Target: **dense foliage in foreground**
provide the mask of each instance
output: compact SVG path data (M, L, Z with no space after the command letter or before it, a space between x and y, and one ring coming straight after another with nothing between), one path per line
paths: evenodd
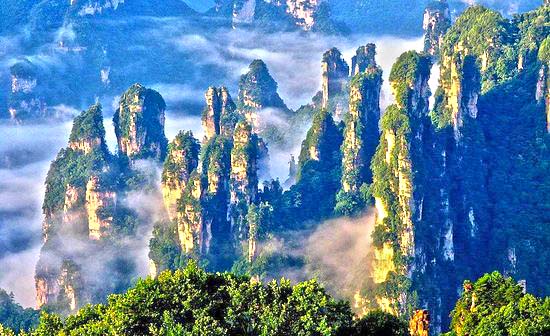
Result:
M191 263L184 269L160 274L158 278L141 280L125 294L110 296L107 305L90 305L63 320L59 315L43 313L39 325L30 335L204 335L383 335L406 335L406 324L396 318L381 312L372 313L360 321L354 322L352 313L346 302L333 300L315 280L292 285L289 281L271 282L265 285L244 276L238 276L228 273L208 273L197 267L195 263ZM0 329L0 334L12 335L7 329Z
M0 288L0 335L2 335L2 331L1 326L3 325L16 331L23 330L27 330L38 325L39 312L30 308L25 309L14 301L13 294L10 294Z
M208 273L198 267L193 261L185 268L174 272L168 271L161 273L158 278L141 280L125 294L111 295L107 304L89 305L65 319L59 315L43 312L38 327L27 334L22 331L21 336L90 335L280 335L403 336L408 335L407 324L398 318L380 311L374 311L359 319L354 319L348 303L331 298L315 279L292 286L288 280L263 284L245 276L239 276L229 273ZM495 272L485 275L474 283L466 280L462 295L452 313L451 331L444 336L485 335L550 335L550 298L541 299L525 293L523 288L512 279ZM0 325L0 336L15 336L14 332L6 327L28 329L30 325L15 325L9 321L1 320L7 326ZM34 313L32 321L36 321L36 311L26 309L27 314ZM0 318L3 311L7 307L4 303L0 308Z

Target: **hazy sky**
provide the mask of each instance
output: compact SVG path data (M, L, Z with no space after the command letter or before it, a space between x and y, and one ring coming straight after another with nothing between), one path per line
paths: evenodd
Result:
M198 11L205 11L212 7L214 4L214 0L184 0L186 3L194 9Z

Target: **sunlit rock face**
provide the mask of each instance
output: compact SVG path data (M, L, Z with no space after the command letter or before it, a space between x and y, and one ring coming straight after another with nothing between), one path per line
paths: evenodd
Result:
M96 240L100 240L109 236L112 224L114 219L113 214L116 208L117 200L117 196L116 192L103 185L100 176L96 175L90 177L86 187L86 209L88 220L88 229L90 239Z
M182 131L176 137L168 146L168 154L164 164L162 176L162 192L165 206L170 220L176 220L178 213L178 204L186 188L189 180L193 171L198 167L200 146L197 139L194 138L192 133Z
M442 72L443 76L440 81L442 90L446 93L446 107L451 113L451 121L454 130L455 140L459 141L461 137L461 130L464 125L464 119L466 116L472 119L476 119L478 114L477 103L480 92L480 76L474 57L456 55L450 56L444 55L442 62Z
M479 250L486 248L483 242L489 219L488 201L487 166L482 150L486 145L486 140L478 114L478 101L481 94L482 86L483 63L485 58L472 55L465 49L458 47L453 51L445 50L441 55L440 96L435 99L441 103L436 105L436 113L444 116L447 123L445 127L452 129L452 140L443 153L445 165L444 170L450 179L448 185L445 189L444 194L446 232L443 247L443 253L447 260L453 260L457 265L471 263L475 258L479 258ZM455 251L457 246L462 246L459 254Z
M210 242L210 233L204 231L203 221L205 213L201 203L204 197L205 193L203 182L199 173L195 170L191 175L182 194L182 196L178 202L178 207L176 220L177 228L178 241L183 252L192 255L200 256L202 253L206 253Z
M109 215L102 219L96 212L106 206L113 208L116 197L113 191L100 187L99 176L109 170L109 155L106 144L101 105L94 105L75 119L67 148L61 150L56 159L51 165L46 184L46 193L43 209L45 214L43 229L45 243L53 233L55 237L58 231L68 231L73 234L84 235L89 234L89 218L93 222L92 227L99 226L109 226ZM85 171L80 170L84 164L90 164Z
M255 239L249 237L250 229L247 218L249 206L256 202L258 191L258 170L263 158L267 157L267 148L264 142L253 132L252 127L245 119L243 115L237 112L226 89L209 88L206 95L207 102L203 117L203 125L206 135L200 147L197 140L188 133L182 133L170 144L163 174L163 192L166 208L171 220L175 221L177 238L181 250L187 257L211 261L213 269L224 269L234 261L236 251L246 244L255 249ZM163 262L155 260L155 268ZM199 159L199 148L201 155Z
M349 68L340 51L336 48L332 48L323 55L321 67L322 67L322 108L329 108L329 104L330 100L343 92L347 83L350 72Z
M249 232L248 223L246 217L248 213L248 207L256 201L258 190L258 164L259 154L258 137L252 133L252 128L247 122L240 122L236 128L233 137L233 147L231 153L230 194L230 203L229 214L231 222L232 230L236 239L241 240L246 239Z
M230 200L230 182L232 141L222 136L218 135L204 143L198 169L193 170L177 204L177 211L176 218L178 239L182 250L190 256L198 258L209 258L212 253L216 254L233 244L231 237L231 227L228 215ZM221 262L225 258L232 258L229 254L214 262Z
M39 269L37 269L37 273L35 277L35 282L36 296L37 300L36 304L38 308L42 307L47 304L55 301L59 293L59 288L57 282L56 276L49 276L38 273Z
M414 313L409 323L409 332L411 336L428 336L430 328L430 313L426 310L418 310L414 312Z
M373 45L359 48L357 55L354 59L354 67L358 72L352 79L350 84L349 111L345 119L344 140L342 147L343 160L342 165L342 191L347 193L351 192L357 193L363 183L370 184L372 180L372 174L370 168L370 163L379 141L379 131L378 126L380 118L380 109L379 105L382 80L382 71L376 64L374 58L375 50Z
M430 3L426 8L424 12L423 26L424 32L424 51L433 56L437 56L442 43L443 37L451 25L451 16L449 6L445 0L437 0Z
M116 112L113 119L118 144L119 152L132 160L143 159L148 159L163 160L166 154L167 140L164 133L165 115L166 105L163 98L158 92L146 88L140 84L133 84L122 96L119 103L119 107Z
M399 288L398 295L388 292L376 295L373 299L380 308L395 314L403 314L407 305L412 298L405 278L410 277L417 248L417 243L423 244L427 242L417 242L415 234L419 216L418 211L422 209L418 204L422 202L423 195L415 190L422 184L422 180L413 173L419 167L424 148L423 144L426 133L424 126L428 116L429 80L431 63L430 58L412 51L400 56L390 75L390 83L397 104L389 106L382 120L382 134L380 138L380 144L372 161L374 198L377 212L376 217L374 257L372 271L373 281L379 286L387 288ZM392 238L385 236L385 232L392 232Z
M206 106L202 116L202 125L205 132L206 140L210 139L216 135L231 135L239 118L237 114L236 107L226 87L216 88L211 86L205 94Z
M40 308L46 305L58 304L65 312L73 312L80 308L87 300L83 291L84 283L79 266L69 259L64 259L56 270L40 267L37 268L36 284L37 300L37 307ZM38 264L40 266L45 264Z
M104 259L97 257L111 246L105 243L112 237L118 207L117 182L113 174L117 169L107 148L101 105L95 104L75 118L67 147L61 150L51 165L46 180L46 191L43 205L44 219L43 229L44 235L44 242L36 268L35 279L38 306L55 306L59 312L71 312L88 302L96 295L102 295L95 285L87 285L82 269L96 276L105 276L96 267L100 265L107 268L111 258L117 258L115 253L110 254ZM106 285L102 290L108 290L110 285Z

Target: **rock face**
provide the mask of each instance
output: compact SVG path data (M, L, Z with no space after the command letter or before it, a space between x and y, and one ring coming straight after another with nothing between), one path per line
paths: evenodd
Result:
M120 153L132 160L145 159L163 160L166 154L167 140L164 134L165 112L166 105L163 99L159 93L153 90L145 88L140 84L133 84L122 96L120 100L119 107L116 112L113 119Z
M204 192L203 209L204 213L203 220L203 225L205 233L205 252L217 254L222 251L230 249L233 244L233 240L226 238L231 236L231 229L227 214L228 214L230 176L231 168L231 154L232 144L230 140L222 137L215 137L205 144L205 154L201 163L203 175L206 182ZM233 256L227 255L214 261L220 265L224 264Z
M546 60L540 60L544 64L540 67L539 74L536 89L536 98L537 102L545 105L546 117L546 128L548 133L550 133L550 61Z
M37 92L38 79L36 67L28 61L22 61L10 67L11 77L11 89L8 101L8 107L9 117L13 120L19 121L24 119L33 118L44 118L46 115L46 104Z
M257 0L240 0L234 2L232 15L233 17L233 28L245 24L252 24L254 21L256 8L256 4Z
M53 304L62 305L64 309L69 312L73 312L80 308L86 300L82 290L84 283L78 266L71 259L66 259L59 265L59 269L52 273L47 273L49 270L38 267L37 272L36 286L37 294L37 303L38 307L42 307L47 304Z
M199 255L206 252L209 245L210 233L204 231L203 226L203 211L201 203L204 195L204 187L199 173L195 170L191 176L181 197L178 205L177 224L177 231L179 243L183 252L192 255Z
M479 64L484 62L465 51L459 49L452 52L446 51L441 53L440 96L435 99L440 102L435 107L436 111L445 111L448 122L448 127L452 127L453 138L442 152L445 158L444 174L448 176L446 199L443 202L449 206L444 212L448 231L443 250L443 254L457 265L471 264L475 260L474 264L482 264L480 257L480 249L484 248L483 237L488 230L489 212L487 181L488 176L486 159L481 149L487 147L485 135L478 117L478 100L480 96L482 85L482 75ZM480 275L481 270L472 266L472 279ZM461 246L460 254L455 253L455 245ZM433 314L436 319L438 314Z
M349 67L339 50L335 48L332 48L323 55L322 64L322 107L325 108L329 108L329 101L336 96L340 94L344 91L350 72Z
M236 111L236 107L226 87L216 88L210 87L205 94L206 102L206 107L203 113L202 120L202 125L205 130L206 138L209 139L219 134L231 135L239 118Z
M428 310L417 310L414 314L410 321L409 326L409 332L411 336L428 336L429 332L430 316Z
M181 197L178 202L177 229L180 245L183 252L190 257L207 259L211 261L213 269L224 269L221 265L226 266L233 256L233 242L231 238L231 227L228 214L230 195L230 178L232 141L222 136L215 136L203 144L202 158L199 163L199 168L193 171L189 179Z
M439 53L439 51L444 35L451 26L451 16L449 6L445 0L437 0L431 2L426 8L424 12L423 28L424 30L424 52L436 57Z
M533 107L533 91L525 95L519 89L526 86L535 87L537 70L540 65L533 62L532 55L542 37L534 38L521 27L528 42L523 41L526 51L513 57L525 57L520 73L515 66L518 60L496 50L518 47L507 39L507 23L499 14L479 7L472 7L463 14L445 37L436 44L440 47L440 85L435 95L435 104L428 116L426 98L430 92L425 84L428 71L416 57L398 60L389 78L397 103L388 109L383 117L381 143L372 163L374 180L371 190L375 198L377 213L376 228L373 236L375 248L372 280L385 288L397 289L402 293L414 293L418 299L417 306L429 309L431 316L431 332L437 334L448 324L448 316L464 278L476 278L488 269L500 269L521 279L531 273L520 271L520 258L525 261L529 252L525 249L520 254L522 243L514 238L498 238L514 231L512 222L522 221L527 212L535 213L539 207L520 195L540 184L540 180L531 185L525 177L540 169L530 153L541 133L541 123L540 106ZM393 296L389 294L370 299L384 309L400 315L411 296L404 294ZM518 20L544 20L547 14L537 11ZM545 75L543 71L539 73L537 96L541 103ZM511 172L508 167L519 167L521 162L531 162L529 169ZM524 215L516 217L509 203L516 203ZM433 54L435 44L431 43L428 51ZM491 27L477 32L473 27ZM509 98L509 92L519 92L514 98ZM522 128L522 135L513 131ZM521 118L515 113L523 110ZM538 281L538 276L527 281ZM406 70L402 64L409 64ZM529 25L524 22L519 27Z
M252 26L266 28L273 30L296 30L296 28L305 31L310 31L318 28L324 31L333 32L337 29L324 5L328 8L323 0L236 0L229 1L225 4L219 2L215 9L218 13L226 12L228 7L230 7L232 25L233 29L242 26Z
M56 301L59 294L59 287L57 281L57 274L58 270L50 266L53 266L52 260L45 261L44 254L41 254L41 258L37 266L35 276L35 285L36 291L37 307L42 307L45 305Z
M176 220L179 245L184 254L190 257L212 260L213 269L220 269L234 257L235 239L231 238L233 232L237 238L246 227L246 213L249 204L255 200L258 180L257 173L259 157L261 153L258 137L252 133L252 128L236 110L227 89L210 88L206 94L207 105L202 118L206 135L202 147L202 153L199 161L199 146L196 140L185 139L186 150L177 150L176 142L179 137L171 144L163 175L163 192L170 220Z
M103 119L100 105L94 105L89 110L84 112L75 119L71 133L67 149L61 150L56 160L52 163L46 184L46 196L43 207L45 216L44 225L44 238L46 242L50 236L52 231L65 230L58 226L65 226L72 231L79 233L90 233L87 223L86 212L83 208L89 205L89 212L92 218L97 218L93 213L102 206L102 201L96 199L99 183L92 182L87 189L87 183L91 180L99 182L97 175L108 169L109 154L104 140L105 134L103 126ZM78 170L78 166L74 167L74 162L80 165L90 164L90 168L83 171ZM105 203L110 204L114 196L108 192L100 196L106 196ZM87 193L96 203L86 204ZM64 172L68 169L75 170Z
M378 296L374 299L382 309L401 315L415 292L420 304L433 312L433 327L436 334L445 323L445 312L451 308L455 293L451 289L461 283L451 270L444 273L443 269L461 269L463 275L467 264L472 274L478 274L474 265L480 265L479 252L483 245L480 236L485 232L488 219L487 204L486 169L479 147L483 147L484 137L478 118L477 107L481 84L481 76L474 58L460 53L447 54L446 50L441 57L440 87L436 96L435 110L428 114L429 80L431 63L430 57L407 52L398 59L390 75L390 84L397 103L388 108L381 122L382 130L381 143L373 160L373 192L377 212L374 239L375 248L372 280L384 288L401 288L397 296L390 293ZM442 284L439 292L428 292L425 288L434 283Z
M114 219L113 214L115 210L117 202L117 193L104 187L102 184L100 175L92 175L89 180L86 187L86 209L88 220L88 229L90 239L99 240L106 238L109 234Z
M83 282L80 272L80 263L75 259L82 259L82 253L89 241L106 239L110 234L117 202L117 197L112 184L107 182L110 170L110 156L105 143L105 131L103 127L103 119L100 105L95 105L75 118L67 149L62 149L50 168L46 182L46 193L43 207L44 213L44 244L36 270L37 305L56 304L62 309L73 311L87 301L87 296L82 290Z
M382 71L370 56L374 54L374 47L369 47L370 53L359 53L355 63L359 72L354 76L350 84L350 95L349 112L345 119L344 140L342 148L343 157L342 166L342 191L346 193L352 192L356 194L363 183L370 184L372 180L372 174L370 168L370 163L378 144L379 134L378 126L380 118L380 109L379 105L382 80ZM367 47L359 49L366 51Z
M107 149L105 141L105 132L103 124L102 107L98 104L92 106L89 110L76 117L74 121L72 130L70 135L68 147L74 151L81 152L86 155L88 155L97 150L106 153Z
M315 14L318 7L322 0L286 0L287 12L296 20L296 24L304 30L310 30L314 27L315 23Z
M290 161L288 162L289 166L289 172L288 177L284 182L284 186L288 188L289 187L295 184L298 170L298 168L294 155L291 155Z
M379 307L394 314L403 313L410 299L406 283L402 278L409 275L413 266L408 259L415 256L415 221L420 217L422 197L414 189L421 181L416 181L413 172L420 163L418 161L422 156L423 147L422 143L425 136L424 122L428 117L428 102L429 92L428 81L430 74L431 60L426 56L422 56L414 52L409 52L400 56L390 73L390 82L397 104L388 107L381 123L382 133L379 146L372 163L373 171L373 193L377 210L375 231L373 235L375 248L372 275L374 282L383 288L400 288L398 296L387 292L373 298ZM387 225L398 227L398 231L391 237L385 233L394 230ZM396 213L392 209L400 209ZM395 273L399 276L390 276Z
M257 129L262 121L259 113L261 110L270 108L279 110L285 113L290 111L277 92L278 85L269 72L265 63L261 60L255 60L250 64L248 73L241 76L239 83L239 90L237 107L240 113L244 114L248 122L252 125L254 129Z
M256 202L258 187L258 163L259 149L257 136L253 134L251 126L245 122L240 122L236 128L233 137L233 146L231 154L230 193L230 206L229 213L231 221L231 226L234 234L239 241L248 238L249 229L246 217L250 205Z
M377 66L375 58L376 52L376 47L374 43L369 43L368 45L362 46L357 49L356 54L352 59L352 66L351 73L352 77L356 76L357 74L365 72L368 68Z
M455 140L459 141L461 137L461 130L464 125L464 118L468 117L472 119L476 119L478 114L477 103L480 92L480 75L474 58L470 56L463 56L459 54L452 56L445 56L442 62L442 74L447 76L441 77L441 86L443 91L447 93L445 97L445 108L451 112L451 121L454 130ZM469 74L469 76L463 76L464 73Z
M165 206L170 220L176 220L178 211L177 207L193 171L198 167L200 146L197 139L194 138L192 132L185 132L181 131L172 142L168 145L168 154L164 164L162 176L162 192Z
M84 299L82 295L81 290L84 285L79 266L70 260L66 260L62 263L60 275L58 279L59 293L58 301L65 301L68 305L70 311L74 311L81 306L82 306Z
M101 105L95 104L75 118L67 147L61 150L51 165L46 180L46 191L43 204L44 220L43 228L44 242L36 268L35 279L37 294L37 304L40 308L45 305L60 313L69 313L87 303L103 301L108 294L127 288L130 284L130 279L136 275L133 271L135 258L128 246L135 238L136 229L140 222L137 214L127 207L119 198L125 199L129 178L141 179L137 172L132 171L124 164L125 171L121 172L119 161L114 159L106 146Z
M252 261L257 252L258 231L270 217L271 207L259 204L258 191L258 170L268 156L267 146L241 114L237 113L226 89L209 88L206 95L207 106L203 115L203 125L206 135L200 146L190 132L180 133L170 145L163 173L163 192L169 223L157 223L153 232L150 256L154 272L176 267L188 258L208 261L210 270L227 270L239 256Z

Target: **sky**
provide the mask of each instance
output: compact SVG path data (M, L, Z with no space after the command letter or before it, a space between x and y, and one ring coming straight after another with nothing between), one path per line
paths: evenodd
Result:
M214 1L212 0L184 0L188 5L197 11L202 12L203 12L209 9L214 5Z

